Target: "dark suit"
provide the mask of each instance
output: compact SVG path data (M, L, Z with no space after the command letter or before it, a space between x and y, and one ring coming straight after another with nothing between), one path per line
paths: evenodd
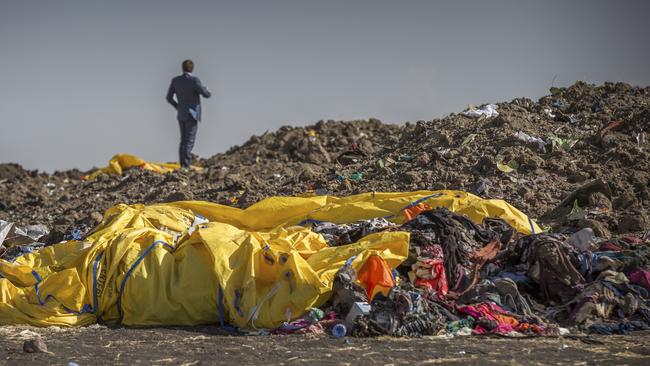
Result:
M198 123L201 119L201 108L200 97L210 98L211 94L198 78L190 73L185 73L172 79L167 94L166 99L177 111L177 117L181 132L181 140L179 150L179 160L182 167L189 167L191 160L191 151L193 147L198 127ZM175 94L176 100L173 99Z

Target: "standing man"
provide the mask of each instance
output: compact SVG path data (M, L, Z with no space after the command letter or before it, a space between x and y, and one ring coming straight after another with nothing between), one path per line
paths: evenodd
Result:
M191 152L194 145L198 127L198 123L201 119L201 112L200 95L208 99L211 95L210 91L201 83L198 77L192 74L194 67L193 61L188 59L182 62L182 66L183 74L175 77L172 80L167 93L166 99L177 111L177 118L180 126L181 136L181 140L179 150L179 161L182 168L189 168L192 159ZM172 97L176 94L176 100Z

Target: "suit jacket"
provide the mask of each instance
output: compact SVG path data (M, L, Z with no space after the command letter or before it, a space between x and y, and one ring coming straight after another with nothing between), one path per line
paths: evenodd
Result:
M184 73L181 75L177 76L172 79L167 94L166 99L173 107L177 109L177 118L179 121L192 120L201 121L201 111L200 96L208 98L212 95L198 78L190 73ZM176 100L172 97L176 95Z

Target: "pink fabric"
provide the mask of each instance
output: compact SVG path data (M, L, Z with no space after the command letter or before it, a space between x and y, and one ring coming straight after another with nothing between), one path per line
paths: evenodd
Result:
M482 304L469 305L460 307L457 309L459 313L469 315L477 319L482 318L495 321L497 322L497 326L488 333L504 334L509 333L515 330L515 327L519 325L519 322L507 312L499 306L493 303L480 303ZM480 326L476 326L472 333L477 334L484 334L489 332L486 329Z
M650 291L650 272L645 270L639 270L634 272L633 272L628 275L629 280L634 284L641 286Z

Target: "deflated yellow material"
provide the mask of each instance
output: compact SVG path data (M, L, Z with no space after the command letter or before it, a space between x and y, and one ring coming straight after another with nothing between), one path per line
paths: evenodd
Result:
M176 163L156 163L148 162L135 156L127 154L117 154L111 158L107 167L98 169L88 175L84 176L84 179L91 180L102 174L110 174L121 175L124 170L136 167L147 170L149 170L160 173L165 173L180 169L180 164ZM199 170L203 168L192 166L192 169Z
M316 220L343 223L378 217L387 217L396 222L404 221L403 209L420 202L465 214L478 223L485 217L500 217L525 234L540 229L522 213L502 200L487 200L459 191L420 191L406 193L368 193L342 198L323 196L306 198L275 197L264 200L244 210L206 202L189 201L145 206L120 204L106 211L104 220L83 242L72 241L47 247L36 253L24 255L12 263L0 259L0 324L20 324L70 326L91 324L98 320L129 325L189 325L225 322L244 328L271 328L303 315L308 308L322 305L330 295L334 274L353 256L351 264L357 271L371 255L380 255L392 269L407 258L409 235L405 232L385 232L368 235L355 244L329 248L321 236L298 224ZM210 221L201 223L200 215Z

